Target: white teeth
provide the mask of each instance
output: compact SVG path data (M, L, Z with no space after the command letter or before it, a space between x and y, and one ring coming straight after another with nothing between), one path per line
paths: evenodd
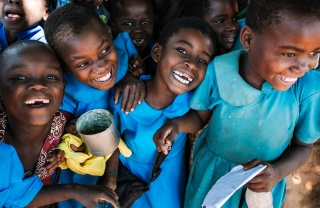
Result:
M188 74L182 73L179 71L174 71L174 73L181 77L187 78L186 79L190 82L194 80L187 75Z
M136 44L142 44L143 43L145 39L140 39L138 40L134 40L132 41Z
M102 77L95 79L93 80L100 82L104 82L110 79L111 75L111 72L109 72L109 73Z
M296 82L298 78L284 77L285 76L278 75L281 80L285 82L292 83L292 82Z
M32 100L28 100L24 102L24 103L28 105L33 104L37 103L35 102L40 103L47 104L51 101L48 99L30 99Z
M190 81L182 79L182 78L175 74L174 73L174 77L180 82L187 85L191 82Z

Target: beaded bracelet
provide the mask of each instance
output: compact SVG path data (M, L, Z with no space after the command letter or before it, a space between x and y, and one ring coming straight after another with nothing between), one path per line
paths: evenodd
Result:
M105 170L105 173L110 173L115 175L119 175L117 174L119 173L111 170Z

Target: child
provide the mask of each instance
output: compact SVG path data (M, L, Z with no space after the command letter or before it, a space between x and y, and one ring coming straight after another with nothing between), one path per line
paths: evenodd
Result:
M247 187L254 192L266 192L271 191L273 196L273 207L277 208L281 207L284 200L286 176L301 166L306 160L311 151L312 144L320 137L319 103L320 99L320 73L315 70L307 72L316 66L319 58L320 42L318 38L320 34L320 1L316 0L301 1L297 0L261 0L249 2L245 25L240 34L240 39L245 51L237 51L217 57L209 66L203 82L197 89L191 101L190 107L198 111L191 111L185 116L168 121L163 128L156 133L154 138L159 151L167 152L166 146L171 144L177 132L195 132L203 126L211 119L208 127L195 144L194 160L188 182L185 199L185 207L200 207L207 193L215 182L234 167L239 164L245 165L244 171L260 164L264 164L268 167L247 183ZM247 207L243 197L246 186L236 192L222 207Z
M155 77L145 81L146 89L146 95L144 101L131 113L127 115L122 112L119 105L116 105L114 114L115 122L119 127L122 137L133 153L131 157L127 158L120 155L121 162L134 174L146 182L150 180L156 153L156 147L152 141L152 137L155 131L168 119L185 114L189 110L188 103L192 94L191 90L197 87L203 79L209 61L213 58L214 52L214 43L213 34L208 24L199 18L191 17L174 20L164 27L158 42L154 45L151 55L157 65ZM186 134L180 134L172 148L171 152L161 166L162 171L157 179L151 183L150 190L146 192L138 199L134 203L132 207L170 207L174 208L182 206L185 188L186 178L186 173L184 148L186 140Z
M110 23L113 34L116 37L119 33L124 32L128 32L138 51L139 55L142 59L146 66L147 71L146 74L154 74L154 66L151 70L149 66L155 65L150 55L151 49L154 43L153 36L154 25L153 14L154 16L152 1L148 0L138 0L134 1L128 0L114 0L109 2L110 18ZM142 69L141 71L137 73L138 76L144 73Z
M48 205L60 201L73 198L77 200L84 205L91 207L95 205L100 199L104 199L116 205L116 194L111 190L101 186L83 185L48 185L44 186L40 179L47 176L47 161L62 133L65 121L65 117L58 111L63 95L64 84L62 78L62 72L60 64L54 52L45 44L38 41L24 40L13 44L4 51L0 56L0 95L5 111L0 114L1 129L0 140L0 157L2 161L0 167L1 174L0 187L0 207L24 207L28 205L32 207L37 206Z
M93 8L84 4L76 3L69 3L58 8L51 13L45 24L45 33L48 43L58 55L64 66L65 73L64 78L66 85L64 97L59 109L72 115L77 118L87 111L95 109L110 109L111 99L114 91L113 87L127 72L129 56L133 55L127 53L126 46L131 43L130 49L135 49L129 37L122 39L125 36L120 36L113 42L110 28L103 23ZM122 95L128 98L122 101L121 109L125 110L126 113L133 110L136 104L142 100L144 96L139 97L144 88L143 83L134 85L133 92L128 85ZM79 175L68 169L61 171L60 183L77 183L96 184L98 180L98 176L84 175ZM118 151L116 151L107 162L106 167L107 171L103 177L103 184L108 187L114 190L116 187L116 174L111 174L117 172L118 164ZM75 207L79 204L73 201L61 203L61 207ZM77 134L76 130L67 133ZM122 105L127 103L125 109ZM133 84L136 79L131 79ZM131 93L128 97L129 92Z
M220 55L228 52L232 47L239 29L237 22L237 18L238 8L237 0L206 0L202 1L192 0L186 0L184 7L184 14L187 16L195 16L203 19L210 24L211 27L214 32L217 39L217 54L215 55Z
M1 0L0 7L0 45L0 52L13 43L20 40L37 40L42 42L46 42L43 29L40 25L41 21L47 17L49 13L49 4L48 0L35 0L31 1L25 0Z

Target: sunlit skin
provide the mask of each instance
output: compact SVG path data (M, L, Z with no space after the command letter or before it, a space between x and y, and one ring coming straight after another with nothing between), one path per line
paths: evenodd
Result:
M15 42L19 37L14 33L22 31L39 22L48 15L49 11L47 7L45 7L45 0L0 0L0 20L3 24L5 28L6 35L8 39L9 43Z
M153 18L153 10L152 6L151 1L141 0L131 1L133 0L122 0L116 2L116 6L112 8L114 9L113 14L111 18L114 25L114 29L116 34L120 32L128 32L136 47L141 57L145 57L144 51L152 38L153 34L153 29L154 25Z
M160 109L169 105L176 96L176 95L184 93L195 88L200 84L204 77L208 63L209 63L213 54L213 44L211 38L197 30L193 29L183 29L169 38L165 46L157 44L153 47L152 54L153 59L157 62L157 68L155 77L153 80L146 83L147 92L145 100L154 107Z
M61 45L61 57L67 68L67 71L71 73L82 83L97 89L104 90L108 90L114 86L116 79L118 57L115 50L110 29L107 27L102 27L101 24L93 23L84 27L81 33L82 34L74 35Z
M63 93L64 85L62 75L62 70L57 58L48 46L45 45L41 48L37 47L21 50L11 56L11 58L6 60L3 68L1 68L1 86L0 88L1 98L8 116L8 121L5 134L6 142L13 145L15 147L24 166L25 170L33 171L35 163L39 155L43 142L50 130L54 113L58 110L63 97Z
M216 36L217 40L218 47L222 51L219 53L224 53L232 47L236 36L239 30L239 27L237 21L238 8L236 0L210 0L210 10L204 15L203 19L208 22Z
M265 81L269 82L273 88L279 91L283 91L288 89L296 82L298 78L303 76L308 71L316 66L319 60L320 44L320 40L316 38L318 33L320 36L320 22L308 20L308 24L305 24L306 20L299 18L288 18L285 13L281 13L279 18L281 21L276 28L268 27L261 33L252 32L252 31L249 27L245 27L241 33L241 40L244 46L244 49L249 52L249 55L243 57L243 64L240 68L240 73L249 84L258 89L261 89L262 85Z

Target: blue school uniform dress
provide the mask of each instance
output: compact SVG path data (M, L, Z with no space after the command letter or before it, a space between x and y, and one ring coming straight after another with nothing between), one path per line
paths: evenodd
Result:
M24 170L21 162L16 151L13 146L5 144L0 141L0 161L1 159L0 170L1 175L0 182L0 207L14 207L21 208L27 206L34 198L43 186L43 184L38 176L33 176L25 178L24 174Z
M171 105L164 109L160 110L155 109L150 106L144 101L135 108L135 110L127 115L120 110L120 105L116 105L114 115L115 124L120 128L122 138L132 151L132 155L126 158L120 154L120 161L134 174L146 182L150 180L157 150L152 138L154 134L164 123L168 119L183 115L189 111L188 103L191 97L191 92L178 95ZM180 133L174 142L169 154L160 166L162 170L158 178L150 184L150 190L146 192L138 199L134 203L132 208L164 208L173 208L182 207L186 182L185 149L186 133Z
M64 93L64 97L62 103L59 108L61 110L66 111L72 114L77 118L87 111L95 109L105 109L110 110L112 100L114 92L113 88L106 90L100 90L86 85L79 82L73 74L64 74L64 79L66 86ZM139 54L136 49L130 38L128 33L120 33L114 41L114 43L118 57L118 69L116 77L116 82L123 78L127 72L129 59L133 55ZM59 184L73 183L86 184L96 184L98 180L98 176L84 175L78 174L73 172L69 169L64 169L66 170L61 170ZM77 207L84 207L75 200L68 200L63 202L58 203L59 207L65 208L68 207L74 208Z
M208 127L195 143L194 158L186 190L185 207L190 208L200 208L207 193L217 180L239 164L243 165L256 158L272 163L278 159L288 146L294 134L302 142L310 144L316 141L320 136L320 110L319 106L320 100L320 72L315 70L308 72L293 85L289 90L280 92L273 89L269 83L265 82L260 90L254 88L244 81L238 72L241 51L235 51L215 58L209 65L204 80L196 90L191 102L191 108L198 110L214 110ZM274 208L280 208L284 200L286 190L285 179L275 185L272 191ZM242 197L246 187L242 187L224 204L223 208L240 207L248 207Z
M44 31L42 27L39 25L37 24L25 30L17 32L18 37L19 37L17 41L22 40L37 40L44 43L47 43L45 39ZM9 46L5 32L5 28L3 24L0 21L0 53L6 48Z

